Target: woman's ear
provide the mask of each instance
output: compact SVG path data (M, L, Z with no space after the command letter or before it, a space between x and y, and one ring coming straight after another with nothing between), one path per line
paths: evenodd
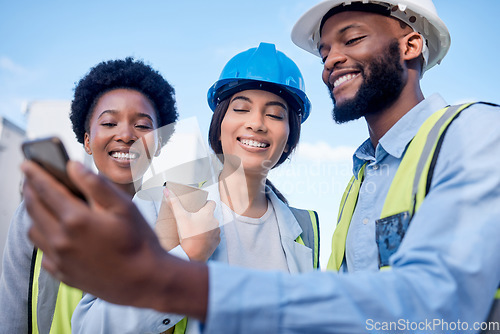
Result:
M162 137L160 136L158 136L158 138L156 150L154 154L154 157L158 157L159 156L161 152L162 142Z
M419 33L415 32L411 32L402 38L402 42L401 46L403 49L403 60L409 61L417 58L421 56L423 48L424 39Z
M84 148L87 154L92 155L92 151L90 147L90 137L88 133L86 132L85 131L84 138Z
M288 153L289 149L289 145L287 143L284 148L283 153Z

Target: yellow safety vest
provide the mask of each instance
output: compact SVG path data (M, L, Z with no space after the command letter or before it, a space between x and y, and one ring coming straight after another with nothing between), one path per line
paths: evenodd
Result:
M41 265L43 252L35 247L33 254L30 278L29 305L29 310L28 323L29 333L37 334L42 333L58 334L63 333L71 333L71 317L76 307L83 295L82 291L59 282L50 277L46 271L42 274ZM43 300L38 300L41 295Z
M409 145L389 189L381 214L381 220L394 218L399 219L406 219L408 223L419 208L428 192L434 167L444 136L450 124L461 112L473 103L468 103L444 108L430 116L423 124ZM355 208L364 174L365 164L360 170L357 177L352 177L343 195L336 228L332 238L332 252L326 269L339 271L345 256L345 247L347 234L352 217ZM488 321L500 320L500 288L495 295L495 300ZM382 258L381 251L379 246L379 257ZM383 264L380 269L389 268Z

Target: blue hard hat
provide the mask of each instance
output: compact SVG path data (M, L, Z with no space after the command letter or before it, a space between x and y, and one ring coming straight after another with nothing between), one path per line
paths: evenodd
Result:
M218 81L211 86L208 92L207 97L210 108L214 111L218 103L236 92L249 89L260 89L272 92L280 96L288 102L301 116L301 122L304 122L310 114L311 104L305 92L304 80L300 71L296 64L288 57L283 53L277 50L274 44L266 43L260 43L259 48L252 48L246 51L240 53L230 59L223 69Z

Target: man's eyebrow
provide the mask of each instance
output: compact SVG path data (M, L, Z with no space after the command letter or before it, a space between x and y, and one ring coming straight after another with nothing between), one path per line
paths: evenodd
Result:
M355 23L353 24L352 24L340 29L339 32L339 34L343 34L344 33L348 30L354 28L358 28L362 26L360 25Z

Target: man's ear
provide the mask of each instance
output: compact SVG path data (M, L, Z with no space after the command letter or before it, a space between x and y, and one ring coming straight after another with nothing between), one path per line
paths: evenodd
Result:
M419 33L415 32L411 32L402 38L401 44L403 55L403 60L408 61L418 58L422 54L424 39Z
M88 133L86 132L85 131L84 138L84 148L87 154L92 155L92 151L90 147L90 137Z

